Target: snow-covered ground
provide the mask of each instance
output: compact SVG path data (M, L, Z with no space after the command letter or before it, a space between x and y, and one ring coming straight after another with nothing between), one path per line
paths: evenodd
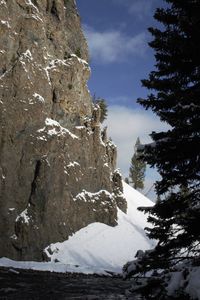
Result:
M127 211L127 215L120 210L118 210L118 225L113 227L100 223L93 223L82 229L77 232L66 241L62 243L51 244L50 247L53 253L50 257L51 261L47 263L27 262L15 262L6 258L0 258L0 266L5 266L23 268L29 268L37 270L45 270L61 272L101 273L110 272L120 273L123 265L129 260L133 260L137 250L140 249L145 250L153 247L154 243L147 238L143 229L147 224L145 215L137 210L137 206L150 206L154 203L125 183L123 183L124 187L124 194L127 201L128 210Z

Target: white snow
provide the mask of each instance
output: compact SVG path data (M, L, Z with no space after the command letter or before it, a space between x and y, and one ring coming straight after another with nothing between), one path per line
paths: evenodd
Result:
M20 59L26 58L27 60L32 61L33 59L31 52L28 48L23 54L22 52Z
M197 268L193 268L193 269L189 275L188 286L187 284L186 292L194 299L198 298L196 299L200 300L200 267L195 267Z
M82 229L77 232L66 241L62 243L51 244L50 247L53 252L52 256L45 248L45 250L52 261L47 263L27 262L15 262L2 257L0 260L0 266L5 266L23 268L28 268L40 270L47 270L61 272L71 271L75 272L92 273L99 273L103 274L107 271L119 273L126 262L133 259L138 249L142 249L145 250L153 247L154 243L147 238L143 229L147 224L145 215L137 210L137 206L150 206L154 204L139 192L135 190L125 183L123 183L124 187L124 195L127 201L128 208L127 215L118 209L118 225L113 227L100 223L93 223ZM55 260L59 260L59 262L55 262Z
M173 272L170 281L167 287L168 294L169 296L173 296L174 292L178 289L178 287L182 286L183 289L183 282L182 273L180 272Z
M100 196L103 195L104 195L110 198L111 200L112 198L112 193L111 195L108 191L104 190L100 190L99 192L95 193L93 193L83 190L81 193L77 194L75 198L73 200L75 201L80 200L86 202L90 199L91 202L99 201L100 200ZM103 201L102 204L104 204Z
M0 258L0 266L17 268L24 269L28 269L44 271L57 272L63 273L70 272L84 273L91 274L97 273L106 274L106 272L102 269L103 270L97 269L94 268L96 267L90 267L72 266L68 264L57 263L45 262L25 261L16 261L9 259L5 257L1 257L3 258Z
M6 74L8 74L12 69L12 67L10 68L4 73L0 76L0 80L4 78ZM4 88L5 88L5 87L4 86Z
M70 162L67 166L67 167L71 167L80 166L80 164L78 162L74 161L72 162Z
M14 235L10 236L10 238L16 240L17 238L16 234L12 234Z
M9 208L9 211L14 211L16 209L14 208Z
M32 17L30 18L37 20L35 21L39 21L43 23L42 17L41 19L38 14L30 14L29 17ZM44 26L42 29L44 30Z
M72 54L70 55L72 59L73 57L78 59L79 62L85 66L89 67L88 63L84 60L79 57L75 54ZM70 58L69 59L70 61Z
M11 27L8 21L1 20L1 23L9 28L11 28Z
M85 126L75 126L76 129L80 130L85 129Z
M170 272L168 276L169 280L169 282L167 282L167 284L166 288L169 296L172 296L176 294L176 291L184 290L186 293L190 295L191 299L196 299L200 300L200 267L188 266L187 267L187 262L185 265L184 263L177 266L177 270L174 272ZM187 275L183 276L183 269L187 270Z
M50 118L46 118L45 121L45 127L41 128L36 131L39 133L46 133L51 136L58 136L67 134L73 139L79 139L78 136L77 136L69 131L69 130L61 126L60 123ZM44 135L38 137L39 140L43 140L46 141L46 139Z
M35 98L39 101L43 103L45 102L43 97L39 94L38 93L34 93L33 96Z
M0 2L1 6L3 3L6 7L6 3L5 0L1 0Z
M58 66L69 66L69 63L65 60L57 59L53 59L55 60L51 60L45 68L42 69L44 70L48 80L49 85L51 85L51 82L50 73L48 72L56 70Z
M49 62L47 67L43 69L47 70L46 71L57 68L59 66L68 66L68 63L67 65L66 60L57 59L53 59L55 60L52 60Z
M60 126L60 124L56 121L50 118L46 118L45 123L48 127L48 125L51 126Z
M39 140L41 140L46 142L47 140L45 136L41 136L36 138Z
M28 212L26 208L25 210L21 212L19 216L18 215L15 221L16 222L20 219L22 219L22 222L28 224L29 224L30 218L28 215Z
M66 241L62 243L57 243L50 246L54 253L51 257L51 261L58 260L62 263L73 265L77 265L102 270L102 269L114 272L120 272L123 265L129 260L133 259L138 249L142 249L144 250L153 247L153 242L148 239L145 234L143 228L148 225L146 219L143 213L137 211L137 206L150 206L154 204L151 201L125 183L124 184L124 194L127 201L128 208L127 215L120 210L118 210L118 224L115 228L101 223L93 223L82 229L77 232Z
M38 12L39 12L38 8L33 4L31 0L26 0L26 4L31 6Z
M23 53L21 54L19 58L19 62L20 62L24 70L27 74L28 80L29 78L31 85L32 83L30 79L29 72L27 68L27 62L30 63L34 60L33 59L31 51L28 49Z

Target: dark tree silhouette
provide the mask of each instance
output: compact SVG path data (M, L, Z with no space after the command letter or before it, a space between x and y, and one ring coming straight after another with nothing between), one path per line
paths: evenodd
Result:
M156 189L159 200L153 207L139 209L149 214L148 220L154 227L146 228L147 234L150 238L158 240L157 245L153 251L147 253L140 261L138 271L144 271L156 269L169 268L186 259L190 259L193 264L200 255L200 228L199 224L200 216L200 118L200 112L200 0L166 0L168 7L157 9L154 18L163 24L163 29L148 28L154 39L149 45L154 49L156 61L155 70L150 73L148 79L142 80L143 86L150 90L150 94L144 99L137 100L146 109L150 109L171 127L167 132L151 133L153 143L146 145L140 149L142 158L152 167L156 167L161 176L161 180L156 183Z

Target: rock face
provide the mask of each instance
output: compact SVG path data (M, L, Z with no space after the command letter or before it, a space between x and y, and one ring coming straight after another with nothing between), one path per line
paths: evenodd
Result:
M102 131L100 123L100 108L92 105L91 97L87 87L87 81L90 75L90 69L88 65L88 51L86 42L81 30L80 21L74 0L0 0L0 148L0 256L7 256L14 259L37 260L43 260L43 249L51 243L66 240L71 234L92 222L103 222L110 225L116 226L117 206L126 211L125 201L122 195L122 188L120 175L115 171L116 161L116 148L106 137L105 131Z

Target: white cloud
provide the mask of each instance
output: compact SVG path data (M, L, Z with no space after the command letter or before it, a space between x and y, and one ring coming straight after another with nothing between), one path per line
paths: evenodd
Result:
M113 97L109 97L109 103L112 105L116 105L116 103L120 103L121 106L127 106L127 103L130 102L130 96L117 96Z
M88 26L84 26L84 30L88 41L90 52L91 58L95 60L95 62L100 63L111 63L128 60L132 56L142 56L145 54L147 47L147 41L146 43L147 38L146 34L143 32L132 37L125 34L119 30L112 30L101 32L94 29Z
M131 4L129 10L130 13L135 15L142 19L146 16L151 15L152 11L152 7L153 1L139 0L137 1L133 1L135 2Z
M112 0L114 1L126 7L127 7L129 13L133 15L137 18L141 20L149 16L153 16L154 12L154 8L156 4L157 2L158 4L158 0L133 0L135 1L129 0Z
M108 134L112 139L117 146L118 152L118 165L124 177L128 176L131 158L134 152L134 147L136 140L139 135L141 143L146 143L151 142L149 135L152 131L160 131L165 130L169 127L164 123L160 122L159 118L157 118L155 114L150 113L140 109L134 109L119 105L109 106L108 117L104 124L108 126ZM149 189L158 177L157 171L153 170L148 170L147 173L145 187L145 192Z

